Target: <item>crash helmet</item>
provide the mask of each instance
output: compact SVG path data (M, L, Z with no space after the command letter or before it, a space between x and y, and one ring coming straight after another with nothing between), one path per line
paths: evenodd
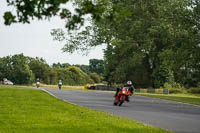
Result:
M131 81L127 81L127 85L132 85L132 82Z

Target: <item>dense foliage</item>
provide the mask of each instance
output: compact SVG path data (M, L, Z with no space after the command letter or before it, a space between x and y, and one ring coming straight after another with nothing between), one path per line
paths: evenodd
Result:
M34 80L34 75L28 64L28 60L21 54L19 55L9 56L2 58L0 58L0 73L1 73L0 77L1 81L3 78L8 78L9 80L14 81L15 84L28 84L33 82Z
M101 20L104 22L96 21L98 28L106 28L98 23L106 23L106 27L111 30L113 39L109 41L107 50L105 52L105 66L107 79L114 82L121 82L130 79L134 81L137 86L147 87L152 86L157 88L163 86L166 82L175 87L179 83L186 86L197 86L200 81L200 51L199 16L199 2L186 0L156 0L140 1L134 0L132 1L119 1L112 4L112 9L114 10L112 19L105 17ZM107 34L110 36L111 33Z
M80 66L84 66L89 68L89 65L71 65L68 63L62 63L64 64L59 63L55 63L51 66L48 65L44 59L40 58L35 58L27 57L22 54L18 54L20 55L9 56L5 56L7 57L0 58L0 80L3 80L3 78L6 78L10 80L16 84L30 84L35 82L38 77L42 83L49 84L57 84L58 80L62 80L63 84L66 85L83 85L89 83L100 83L101 81L101 76L95 73L88 71L88 74L83 71L82 71Z
M200 7L200 2L195 0L191 1L192 0L150 0L146 1L130 0L110 0L95 0L97 1L89 1L95 5L96 5L97 9L105 9L101 13L99 19L91 18L91 26L87 26L84 30L79 32L76 34L72 34L69 32L65 33L62 29L53 30L52 33L54 39L61 41L66 41L66 45L64 47L64 51L69 52L74 52L74 50L85 50L88 46L92 47L103 44L107 45L105 52L105 61L104 63L105 71L104 75L106 80L111 84L116 83L123 83L131 79L137 87L153 87L157 88L162 87L167 83L174 87L183 85L187 87L194 86L198 86L200 82L200 29L199 25ZM81 8L83 8L83 2L76 3Z
M70 67L63 69L57 69L58 75L58 79L61 79L62 80L64 84L71 85L83 85L89 83L94 83L94 81L86 74L80 70L81 69L75 66L70 66Z

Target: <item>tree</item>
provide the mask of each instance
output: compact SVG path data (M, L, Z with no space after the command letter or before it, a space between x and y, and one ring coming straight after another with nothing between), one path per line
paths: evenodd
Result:
M176 82L180 80L177 73L181 73L184 64L198 64L199 61L195 62L190 58L199 53L199 49L197 36L199 36L198 29L195 28L198 24L191 23L193 13L191 9L186 7L192 6L189 1L165 1L165 2L157 0L158 1L135 1L134 3L129 1L123 1L113 4L114 15L112 19L105 17L104 22L108 23L106 27L111 24L108 30L114 32L111 42L108 46L105 55L106 62L105 65L107 76L106 74L108 80L117 82L125 80L128 76L125 72L126 69L133 71L137 68L137 72L141 67L133 67L137 64L142 61L144 66L143 72L147 72L146 78L148 76L149 81L153 80L152 85L155 87L160 87L166 82L172 81L174 76ZM137 58L137 55L143 59L136 61L134 66L129 65L131 61ZM163 59L164 56L169 57L174 57L167 59L168 58ZM155 83L159 80L159 84ZM197 49L195 52L193 48ZM165 51L172 51L170 53ZM171 62L166 64L165 66L166 62ZM198 59L197 57L194 58ZM118 78L123 77L120 79Z
M47 84L55 84L57 81L57 75L55 71L48 65L44 59L36 57L37 58L29 58L29 64L30 68L33 72L34 74L36 79L35 80L38 78L39 78L41 82L43 82Z
M74 4L78 4L81 5L81 9L80 7L75 7L74 11L76 12L72 13L67 7L62 5L68 5L66 4L70 1L68 0L40 0L42 1L35 0L31 1L23 0L7 0L8 7L9 6L15 7L16 11L17 12L12 12L8 11L4 13L4 18L5 22L3 22L7 25L9 25L13 23L30 23L31 20L36 19L41 20L45 19L49 19L54 16L59 16L62 20L67 20L66 27L70 30L80 28L84 23L84 15L91 13L92 14L92 18L97 19L99 19L100 15L103 11L103 9L99 7L97 3L96 4L89 0L83 0L85 1L79 0L73 0ZM99 2L97 1L100 5L104 0L103 0Z
M90 72L94 72L98 74L103 74L104 70L104 68L103 64L104 64L103 60L99 59L90 59L89 62L89 68Z
M19 55L9 56L1 58L0 65L2 76L1 78L6 78L14 82L14 84L28 84L33 83L34 79L34 75L28 64L28 59L22 54L17 54Z
M58 63L53 63L52 67L55 68L66 68L70 66L72 66L68 63L63 63L62 65L59 61Z
M62 80L63 84L68 85L83 85L89 83L93 83L93 80L86 74L80 70L81 69L75 66L71 66L67 68L60 68L56 69L58 75L58 79Z
M89 65L80 65L76 64L78 65L72 65L78 67L82 70L80 71L82 71L87 74L91 73L90 72L89 67Z

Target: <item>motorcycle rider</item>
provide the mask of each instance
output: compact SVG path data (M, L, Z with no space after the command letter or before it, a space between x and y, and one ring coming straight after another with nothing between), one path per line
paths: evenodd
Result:
M61 90L62 84L62 80L59 80L58 86L59 88L59 90Z
M128 87L130 92L131 92L132 95L133 93L133 91L134 87L131 81L127 81L127 85L126 83L122 88L124 87ZM116 88L116 92L114 97L116 97L118 94L120 90L121 92L121 89L120 88ZM125 100L128 102L129 102L129 96L126 96Z
M36 83L36 87L39 88L40 86L40 82L39 78L37 78Z

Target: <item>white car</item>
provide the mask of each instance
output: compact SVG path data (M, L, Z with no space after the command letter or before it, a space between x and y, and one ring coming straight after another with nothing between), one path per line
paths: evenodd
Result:
M7 80L5 84L8 85L14 85L12 84L14 83L9 80Z

